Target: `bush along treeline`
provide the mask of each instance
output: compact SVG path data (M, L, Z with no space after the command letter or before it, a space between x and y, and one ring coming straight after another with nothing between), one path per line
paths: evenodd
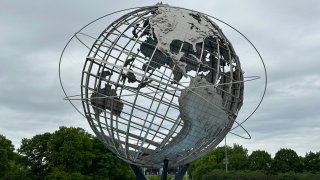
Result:
M17 180L40 180L44 179L75 180L99 179L104 180L118 180L135 179L135 176L128 164L121 160L108 150L104 146L98 139L81 128L68 127L61 127L53 133L47 133L36 135L29 139L23 138L19 149L15 150L12 142L2 135L0 135L0 179ZM188 169L189 179L199 180L203 179L207 180L216 179L313 179L320 179L320 152L309 152L303 157L298 156L294 150L290 149L281 149L276 153L273 159L268 152L261 150L254 151L249 155L247 149L240 145L234 144L233 147L228 146L224 147L218 147L206 155L190 164ZM225 171L225 150L227 151L228 157L228 172ZM161 177L149 177L149 179L156 178L156 179Z
M309 152L303 157L298 156L295 150L283 148L277 151L273 159L268 152L261 150L257 150L248 155L248 150L240 145L234 144L233 147L228 146L224 147L218 147L200 159L196 160L189 166L188 171L192 179L243 179L305 179L320 179L320 152ZM226 163L224 162L228 162L228 172L226 172ZM227 161L225 159L225 151L227 151Z
M122 179L135 179L135 176L128 164L118 158L112 153L104 147L104 146L97 138L80 128L75 128L59 127L61 128L53 133L47 133L36 135L29 139L23 139L20 148L15 150L12 142L2 135L0 135L0 179L17 180L35 180L52 179L67 180L72 179L76 180L99 179L103 180Z

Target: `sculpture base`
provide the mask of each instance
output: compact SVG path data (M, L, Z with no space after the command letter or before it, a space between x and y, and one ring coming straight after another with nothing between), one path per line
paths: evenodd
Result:
M136 179L139 180L147 180L147 179L144 175L144 174L138 166L131 164L130 165L136 176ZM179 167L179 171L178 172L175 176L174 180L182 180L187 170L188 166L188 164L187 164ZM167 180L168 166L168 159L165 159L163 162L163 170L161 176L161 180Z

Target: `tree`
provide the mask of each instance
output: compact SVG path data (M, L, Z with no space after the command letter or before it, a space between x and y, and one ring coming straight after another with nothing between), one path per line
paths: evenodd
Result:
M15 152L11 141L7 139L6 140L6 136L0 135L0 179L15 180L22 180L30 179L27 176L26 168L21 160L21 155Z
M50 153L49 156L49 168L53 168L58 167L62 170L68 173L79 172L86 175L88 168L92 162L92 158L94 155L92 151L92 136L80 128L72 128L60 127L60 129L54 132L51 137L48 143L48 149Z
M118 158L108 150L104 146L98 139L80 128L69 127L71 128L61 127L58 130L51 134L47 133L36 135L30 139L23 139L19 152L22 156L23 162L27 165L28 177L22 179L104 179L133 179L134 175L128 164ZM16 175L11 179L18 179Z
M305 170L315 173L315 172L320 171L320 152L312 153L314 152L310 152L306 154L304 160L304 166Z
M60 129L52 134L52 136L49 141L48 145L50 153L49 160L49 164L50 172L48 177L62 179L86 179L90 178L97 179L133 179L134 175L128 164L118 158L108 150L104 146L97 138L91 135L80 128L72 128L60 127Z
M228 146L224 146L222 147L218 147L213 150L213 152L215 156L216 163L219 164L215 167L218 169L223 169L225 168L226 152L227 150L227 154L228 158L227 156L228 160L230 158L229 156L232 151L232 147Z
M228 166L230 170L243 170L247 169L248 161L248 150L242 146L237 144L234 144L233 148L229 151L228 152L229 166Z
M100 142L98 138L94 137L93 140L93 148L94 156L92 160L92 164L90 172L91 172L93 179L121 179L125 180L130 179L134 179L135 176L132 170L129 165L125 162L121 160L112 153Z
M275 155L274 160L272 164L272 170L276 172L281 172L283 173L292 171L297 172L303 171L302 170L302 164L301 159L294 150L290 149L285 149L281 148Z
M254 150L248 158L248 168L251 170L266 170L266 171L270 169L272 160L271 155L265 151L260 150L256 150L255 152Z
M43 133L45 134L36 135L30 139L26 138L22 139L22 143L18 151L23 157L24 164L28 167L28 171L32 179L42 179L47 175L48 171L48 160L50 152L48 150L48 142L52 134L48 133Z
M200 159L190 164L189 171L194 179L202 179L202 176L209 172L214 170L217 169L223 169L225 168L225 164L224 164L226 156L225 151L227 150L228 157L229 161L229 166L228 166L230 170L242 170L247 168L248 156L248 150L244 148L240 145L234 144L232 148L230 146L222 147L218 147L213 150L209 153Z
M48 179L53 180L51 179L60 180L91 180L92 178L90 176L86 175L84 175L78 172L74 172L70 173L71 172L65 172L64 169L58 168L52 168L50 172L47 176L46 179Z
M0 136L0 175L5 176L3 175L7 175L10 171L11 167L10 166L11 163L10 162L14 160L14 146L13 146L11 141L6 138L5 136L1 135Z
M6 178L4 179L11 180L31 180L31 179L28 175L27 167L24 162L23 159L23 158L19 153L15 152L14 153L14 159L11 164L11 169Z
M217 162L217 153L220 149L222 147L218 147L218 148L208 153L208 154L201 158L193 162L188 168L188 172L192 175L193 179L201 179L201 176L206 173L209 172L214 169L218 168L219 164Z

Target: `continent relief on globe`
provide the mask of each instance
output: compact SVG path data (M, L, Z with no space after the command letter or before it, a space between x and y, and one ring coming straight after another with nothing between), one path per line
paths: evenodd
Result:
M198 71L200 75L193 77L190 74L191 80L189 87L182 91L178 100L180 115L184 123L183 127L176 137L171 140L171 142L161 149L158 153L150 155L150 158L157 159L162 159L172 157L181 152L182 149L188 150L192 147L200 146L205 140L218 135L226 127L231 126L235 117L231 110L225 108L226 98L224 92L217 90L214 85L220 77L220 84L227 83L228 78L223 77L211 69L217 70L221 66L227 66L226 61L220 61L218 65L218 57L214 55L219 51L220 55L225 59L236 59L235 54L229 54L226 47L230 48L233 51L232 47L216 24L203 15L173 8L159 7L155 14L149 18L146 24L150 24L149 36L140 46L141 53L150 59L149 67L145 63L143 70L149 71L162 66L167 65L172 68L174 77L171 83L178 85L183 76L188 76L189 71ZM229 85L224 85L223 88L227 89ZM230 72L226 73L230 76ZM208 74L204 75L205 71Z

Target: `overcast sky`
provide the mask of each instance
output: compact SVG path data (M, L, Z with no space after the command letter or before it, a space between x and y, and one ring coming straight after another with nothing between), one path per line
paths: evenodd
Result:
M261 54L267 67L268 75L268 88L266 96L260 108L252 118L243 125L250 133L253 139L245 140L230 134L227 137L227 144L239 143L250 150L263 149L273 154L281 148L292 148L300 155L304 156L307 151L320 151L320 115L319 111L320 101L320 1L316 0L300 1L285 0L279 1L261 1L255 0L241 1L181 0L163 1L172 5L196 10L216 17L232 25L244 34L254 44ZM70 104L62 100L64 96L59 84L58 73L58 63L61 52L69 38L84 25L97 18L114 11L132 7L152 5L158 2L151 0L109 1L103 0L77 1L73 0L65 1L51 1L35 0L31 1L1 0L0 7L0 132L13 142L17 149L23 137L29 138L40 133L56 131L60 126L74 126L81 127L92 133L86 120L73 109ZM248 91L246 105L242 111L239 122L249 113L259 100L259 92ZM239 52L240 60L245 61L240 55L251 57L254 49L248 51L243 43L239 43L235 50ZM264 76L260 69L258 74ZM263 84L260 79L260 89ZM239 129L238 133L243 134Z

